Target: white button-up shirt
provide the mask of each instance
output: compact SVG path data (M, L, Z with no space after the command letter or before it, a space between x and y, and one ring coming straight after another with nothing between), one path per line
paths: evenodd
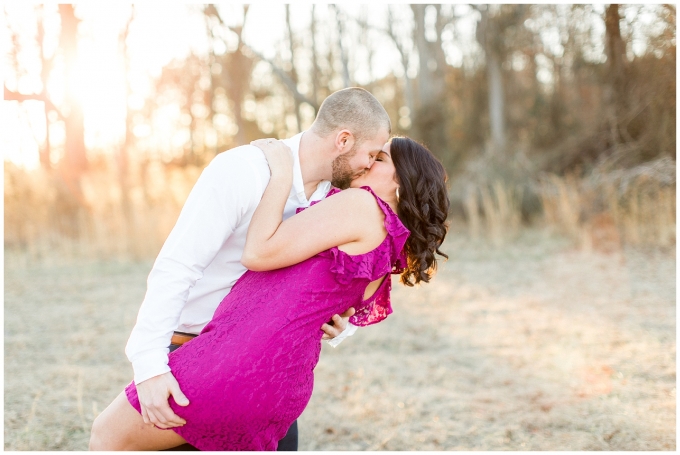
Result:
M210 320L220 302L246 270L240 262L250 221L269 181L270 172L264 153L255 146L245 145L218 154L203 171L189 195L175 225L164 244L148 277L146 294L125 351L133 367L135 384L170 371L168 364L168 348L174 330L198 334ZM294 215L298 207L308 207L311 201L322 199L330 189L330 181L322 181L309 200L306 198L299 159L300 134L283 141L292 149L294 158L294 176L292 189L284 209L284 219ZM351 326L343 335L353 334L357 327Z

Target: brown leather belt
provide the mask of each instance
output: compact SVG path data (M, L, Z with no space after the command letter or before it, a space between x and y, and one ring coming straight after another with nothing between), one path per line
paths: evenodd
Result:
M179 332L175 331L171 339L171 344L180 346L196 337L197 336L196 334L192 334L181 332Z

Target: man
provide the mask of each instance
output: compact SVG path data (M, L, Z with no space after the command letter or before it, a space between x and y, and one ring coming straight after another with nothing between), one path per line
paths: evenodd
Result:
M168 404L170 394L181 407L189 404L168 366L168 346L182 335L172 337L175 331L195 336L209 322L217 306L246 269L240 263L250 219L266 187L270 174L266 159L257 147L246 145L219 154L204 170L191 192L174 227L162 248L149 275L147 292L125 351L133 366L135 382L144 420L162 428L169 428L184 424L183 419L174 413ZM346 188L352 180L367 171L390 136L391 126L388 114L376 99L367 91L359 88L349 88L332 93L322 104L310 129L284 141L292 149L295 160L293 188L286 204L284 219L296 213L296 208L309 206L311 201L322 199L332 186ZM353 309L346 314L333 316L333 326L324 323L325 338L333 338L342 332ZM297 450L297 426L295 422L279 446L279 450Z

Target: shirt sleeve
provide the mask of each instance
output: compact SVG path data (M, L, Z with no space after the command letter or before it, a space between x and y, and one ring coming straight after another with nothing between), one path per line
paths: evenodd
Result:
M171 232L165 242L148 277L146 294L138 314L137 320L126 346L125 352L133 367L135 384L150 378L170 371L168 364L168 348L173 332L178 326L182 310L187 301L190 290L203 275L203 270L210 264L250 207L256 206L261 198L266 184L252 159L247 159L243 154L230 151L216 156L204 170L191 191Z

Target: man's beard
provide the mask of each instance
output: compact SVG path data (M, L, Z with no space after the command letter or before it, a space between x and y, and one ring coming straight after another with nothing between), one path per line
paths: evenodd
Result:
M352 169L349 164L349 160L356 154L357 148L356 143L355 146L348 152L337 157L332 163L332 175L331 182L332 186L341 189L348 189L353 179L358 176Z

